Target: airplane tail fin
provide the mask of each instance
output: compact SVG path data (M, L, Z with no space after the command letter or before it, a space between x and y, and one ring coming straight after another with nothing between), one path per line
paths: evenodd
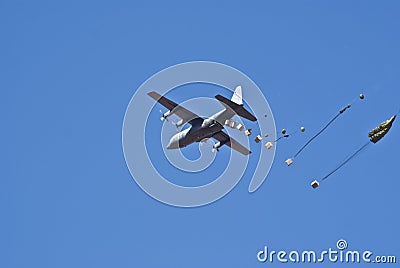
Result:
M237 86L235 90L231 99L231 101L239 105L242 105L243 104L242 97L242 90L241 86Z
M226 98L221 95L216 95L215 98L220 101L223 105L227 106L231 109L238 115L251 121L257 121L256 117L244 108L242 98L242 90L240 86L238 86L235 90L235 91L231 99L232 100L230 100Z

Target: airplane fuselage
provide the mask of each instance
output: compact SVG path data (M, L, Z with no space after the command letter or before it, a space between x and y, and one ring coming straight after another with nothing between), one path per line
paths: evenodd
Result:
M230 100L219 94L214 97L226 108L207 118L202 118L195 113L154 91L148 92L148 95L168 109L168 111L162 115L161 120L168 120L168 117L174 114L176 114L181 120L174 124L178 128L187 123L192 126L172 136L167 146L167 149L177 149L185 147L195 142L203 142L210 138L219 141L214 144L212 150L213 152L218 151L221 146L225 145L242 154L248 156L251 152L250 150L242 145L232 137L223 131L226 120L230 120L235 115L237 115L253 122L257 121L257 118L244 108L241 86L237 86ZM243 130L241 126L239 130Z
M222 122L228 119L231 119L234 113L231 109L225 109L206 119L198 118L193 119L190 121L191 127L179 132L172 137L167 145L167 149L174 149L183 148L195 142L200 142L209 138L223 129L224 127Z

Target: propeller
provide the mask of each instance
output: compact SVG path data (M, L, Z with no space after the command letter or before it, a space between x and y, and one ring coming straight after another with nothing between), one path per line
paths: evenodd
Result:
M166 114L163 113L161 109L159 110L162 115L163 116L159 119L162 121L164 120L169 121L168 119L168 115L167 117Z
M219 142L213 145L212 153L213 152L219 152L219 148L224 144L220 142Z

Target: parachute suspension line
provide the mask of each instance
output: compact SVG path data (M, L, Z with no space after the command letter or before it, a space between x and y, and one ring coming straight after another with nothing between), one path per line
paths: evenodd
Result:
M353 158L356 156L366 148L370 143L369 140L366 144L361 147L351 155L343 162L337 167L332 171L318 181L322 182L323 181L333 174L346 164Z
M288 138L296 133L295 131L294 133L288 134L283 135L279 137L279 138L274 141L274 143L275 143L284 138Z
M297 152L293 157L293 159L297 157L308 145L324 131L342 114L348 109L359 99L363 100L365 98L364 94L360 94L359 97L360 98L355 98L347 105L342 109L340 110L338 114L329 121L320 131L316 134L302 147Z
M351 106L359 99L364 99L364 95L362 94L361 93L359 97L355 97L350 103L349 105Z
M299 131L294 131L294 132L287 134L285 134L277 138L274 142L275 143L284 138L288 138L295 135L299 133Z
M320 131L316 134L302 147L300 149L294 156L293 158L296 158L311 142L316 138L326 129L344 112L342 112L338 114L327 123ZM343 109L340 111L343 111L347 109L347 107Z

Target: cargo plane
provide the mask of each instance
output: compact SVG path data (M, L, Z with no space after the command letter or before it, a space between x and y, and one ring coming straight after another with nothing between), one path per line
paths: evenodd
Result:
M167 149L176 149L185 147L195 142L202 142L206 141L210 138L215 138L218 142L213 147L213 151L218 151L221 146L226 145L239 152L244 155L248 155L252 152L235 140L223 131L224 127L224 122L231 119L236 114L253 122L257 121L256 117L244 108L242 97L242 90L240 85L235 90L233 95L230 100L220 95L216 95L215 97L225 108L208 118L203 118L190 111L182 106L159 94L153 91L146 93L151 97L168 109L168 111L161 116L161 120L167 119L174 113L182 119L175 124L177 128L187 123L188 123L192 126L179 132L172 137L167 145Z

